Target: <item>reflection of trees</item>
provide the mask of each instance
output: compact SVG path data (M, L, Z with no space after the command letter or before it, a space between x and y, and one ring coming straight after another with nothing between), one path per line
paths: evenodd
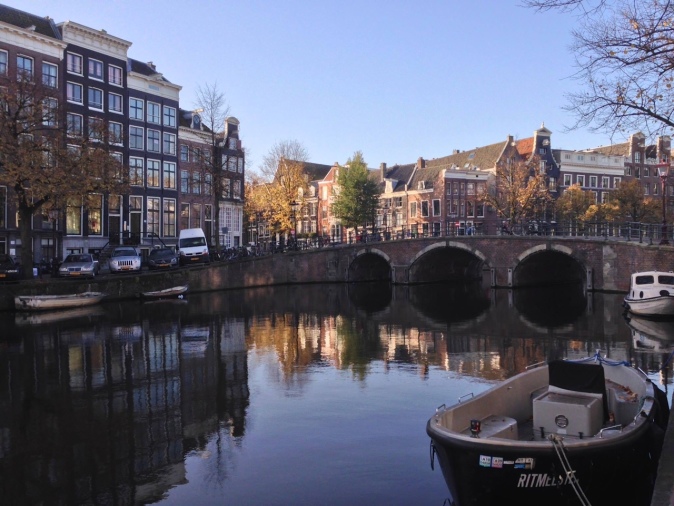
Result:
M342 319L338 320L337 329L337 335L341 342L341 368L351 367L355 376L362 380L365 378L368 364L373 360L381 357L382 348L380 338L378 326L372 321L363 319L359 320L355 319Z

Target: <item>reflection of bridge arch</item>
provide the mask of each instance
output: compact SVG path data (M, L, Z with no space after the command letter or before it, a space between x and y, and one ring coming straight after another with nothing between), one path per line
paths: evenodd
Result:
M559 284L586 284L586 268L582 261L575 257L572 249L563 245L555 244L542 244L530 248L518 255L515 265L509 277L511 286L519 287L528 286L539 286Z
M455 281L478 280L482 279L482 271L485 264L489 265L486 255L476 249L472 249L464 243L453 241L444 241L428 245L417 253L412 259L409 269L409 283L424 283L444 281Z
M376 248L367 248L357 252L354 259L351 262L348 269L347 281L352 282L377 281L391 281L391 259L386 253Z

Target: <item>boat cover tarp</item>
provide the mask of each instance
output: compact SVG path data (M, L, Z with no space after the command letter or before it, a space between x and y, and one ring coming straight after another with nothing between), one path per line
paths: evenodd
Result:
M608 405L606 391L604 370L602 364L592 364L580 363L562 360L558 360L548 363L549 379L549 384L563 389L578 392L601 394L604 413L604 420L608 419Z

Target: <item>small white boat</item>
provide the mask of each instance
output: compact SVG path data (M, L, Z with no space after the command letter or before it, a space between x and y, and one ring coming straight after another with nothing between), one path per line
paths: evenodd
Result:
M576 504L649 504L669 413L667 396L641 371L624 362L611 361L596 355L582 361L554 361L525 371L472 398L463 397L452 407L440 406L425 427L431 439L431 466L437 456L454 503L460 506L491 504L542 504L546 506ZM627 480L626 486L615 486Z
M674 317L674 272L654 271L645 271L632 274L631 276L629 292L624 299L624 307L633 314L654 317Z
M144 300L151 300L174 299L184 299L187 295L188 289L188 285L182 285L156 291L141 292L141 298Z
M15 308L21 311L39 311L74 308L94 305L100 303L106 294L99 292L82 292L84 293L57 295L19 295L14 298Z

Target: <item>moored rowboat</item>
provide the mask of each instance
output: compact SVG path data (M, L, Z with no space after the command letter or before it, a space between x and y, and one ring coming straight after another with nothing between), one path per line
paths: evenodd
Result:
M19 295L14 298L15 308L21 311L40 311L81 307L94 305L100 303L106 294L99 292L82 292L84 293L57 295Z
M186 297L188 290L188 286L184 285L176 286L162 290L155 291L141 292L141 298L145 300L175 299L182 299Z

